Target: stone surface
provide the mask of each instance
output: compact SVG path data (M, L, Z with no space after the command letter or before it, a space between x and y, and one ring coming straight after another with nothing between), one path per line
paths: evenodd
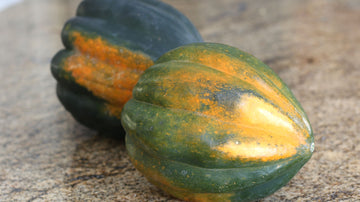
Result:
M165 1L182 11L193 21L207 41L229 44L251 53L272 67L289 86L309 116L315 134L316 148L313 157L287 185L262 201L360 201L360 48L360 4L358 0L291 0L263 0L249 1L225 0L221 1L211 0L184 0L172 1ZM59 35L64 22L73 16L79 1L69 0L28 0L0 12L0 84L1 88L0 105L0 201L85 201L177 201L150 184L131 164L127 156L123 141L104 137L78 124L60 104L55 95L55 81L50 74L49 65L50 59L62 46Z

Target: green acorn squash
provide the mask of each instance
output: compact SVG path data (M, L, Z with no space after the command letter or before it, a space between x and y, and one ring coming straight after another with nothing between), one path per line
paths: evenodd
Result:
M166 4L156 0L84 0L78 7L76 16L65 23L61 36L65 49L58 52L51 61L51 71L57 82L57 95L62 104L80 123L104 133L115 134L122 134L120 115L123 106L131 97L133 87L144 70L153 65L153 61L170 49L189 43L202 41L201 37L193 25L183 14Z
M254 57L235 48L225 45L209 43L197 43L177 48L161 56L140 78L133 90L133 98L126 104L122 113L122 120L126 133L126 146L132 162L139 171L152 183L174 196L189 201L246 201L264 197L274 192L288 182L310 158L314 149L314 141L311 127L304 111L289 89L270 68Z

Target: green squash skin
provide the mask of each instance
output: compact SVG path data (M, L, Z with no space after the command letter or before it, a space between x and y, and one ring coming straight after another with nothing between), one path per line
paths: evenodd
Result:
M74 33L81 33L82 37L93 40L100 39L119 50L124 48L136 54L147 56L153 61L167 51L179 46L195 42L201 42L202 38L196 29L188 19L178 11L165 3L155 0L144 1L140 0L84 0L79 6L75 17L67 21L62 30L61 37L65 49L58 52L53 58L51 62L51 73L58 82L57 87L57 95L60 101L67 111L69 111L76 120L82 124L103 134L120 137L124 137L124 131L121 125L120 116L120 112L115 114L107 113L104 109L109 103L109 101L96 95L89 89L80 84L73 76L71 72L65 70L65 61L70 57L77 53L77 49L74 45Z
M89 126L94 129L102 132L102 134L116 138L122 138L121 134L125 134L125 132L121 125L119 125L119 120L117 117L111 116L105 113L102 113L103 103L104 101L95 97L91 94L87 92L83 92L79 93L72 88L66 87L66 85L61 85L57 84L56 88L56 92L60 101L66 109L68 111L72 114L74 118L84 125Z
M79 6L77 12L78 20L85 18L92 18L101 19L100 22L90 20L86 25L87 28L95 29L95 33L111 37L114 41L123 40L129 42L128 44L134 46L128 48L141 51L151 56L154 60L166 52L179 46L195 42L203 42L202 38L192 23L181 13L169 5L157 0L84 0Z
M125 106L122 113L122 121L126 134L126 146L131 160L135 167L152 183L175 197L189 201L250 201L265 197L287 184L290 180L312 156L314 141L311 127L308 123L306 115L298 102L289 89L271 69L254 57L235 48L220 44L206 43L197 43L180 47L165 54L156 61L155 65L146 70L133 90L133 97ZM279 109L280 113L290 118L296 130L304 132L303 137L295 137L303 140L300 145L296 146L296 153L276 159L248 158L227 157L226 152L215 148L232 141L242 133L236 123L220 120L221 118L207 114L212 105L201 105L194 107L196 99L191 99L194 97L212 101L231 112L234 104L230 101L246 95L259 97L272 106L276 106L276 100L252 86L250 81L244 81L233 76L219 71L202 64L201 57L207 58L214 53L218 54L214 60L221 63L225 56L246 62L253 69L247 76L253 78L260 78L277 92L286 98L286 103L294 107L287 109ZM216 75L208 78L223 78L223 80L207 80L201 75ZM266 145L267 142L259 142L259 145ZM186 75L177 79L177 75ZM246 136L242 141L247 142Z
M160 137L165 128L167 133L173 134L175 128L181 128L184 121L180 121L181 118L190 122L195 121L196 115L190 113L187 115L174 113L170 114L164 108L156 106L147 106L143 103L132 99L125 105L122 119L126 134L125 138L127 151L134 165L150 182L174 196L189 201L197 201L193 195L199 193L218 193L215 195L210 195L209 201L249 201L265 197L271 194L289 182L290 180L310 158L312 154L299 154L291 158L275 162L265 165L260 162L252 162L244 164L243 167L238 168L239 162L227 162L222 159L216 159L210 163L217 168L212 169L210 165L206 167L197 165L200 162L212 159L207 158L201 160L201 155L186 153L188 149L180 150L185 145L176 143L176 137L164 135L162 137L170 138L165 140ZM151 143L158 142L157 148L168 144L173 146L163 152L158 151ZM152 179L158 171L161 178L165 178L167 183L162 183L157 179ZM176 153L171 156L165 156L166 153ZM190 136L188 142L195 141ZM199 152L202 149L199 142ZM136 127L132 125L136 122ZM200 124L195 122L194 125ZM224 196L220 195L225 192ZM180 189L180 193L176 192Z
M142 173L146 173L153 174L145 176L150 182L168 193L178 198L188 201L202 201L195 195L207 195L200 198L205 201L250 201L265 197L273 193L289 182L291 179L308 160L311 157L300 158L295 161L285 161L276 165L251 167L240 169L235 168L213 169L207 169L157 157L143 150L143 146L133 142L131 134L127 133L126 140L126 146L131 160L137 169ZM165 178L167 183L161 183ZM142 162L140 167L137 162ZM153 169L156 171L148 171ZM161 176L159 179L157 176Z

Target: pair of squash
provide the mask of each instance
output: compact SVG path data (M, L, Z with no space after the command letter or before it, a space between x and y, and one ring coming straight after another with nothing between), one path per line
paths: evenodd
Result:
M305 113L289 89L271 69L254 57L235 48L226 45L210 43L203 43L200 35L186 17L171 7L161 2L153 0L108 0L104 1L86 0L79 5L77 16L66 23L62 33L62 38L66 49L56 54L52 61L52 73L58 81L57 92L59 99L78 121L101 132L122 134L121 121L126 133L126 146L131 160L136 168L152 183L174 196L189 201L241 201L258 199L269 195L287 183L310 158L314 149L312 130Z

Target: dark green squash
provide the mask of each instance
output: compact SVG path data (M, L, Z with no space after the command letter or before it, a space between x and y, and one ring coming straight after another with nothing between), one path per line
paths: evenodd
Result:
M57 82L57 94L59 99L64 106L80 123L104 133L121 135L123 130L121 126L120 116L123 106L131 97L132 89L142 72L153 64L154 60L167 51L176 47L189 43L203 41L198 32L188 19L181 13L165 3L155 0L85 0L79 6L75 17L66 22L61 34L62 39L65 49L58 52L51 61L51 71Z
M133 98L126 104L122 113L122 122L126 132L126 146L131 160L137 169L152 183L174 196L189 201L246 201L264 197L274 192L288 182L310 158L314 149L314 141L311 127L305 113L289 89L271 69L254 57L235 48L225 45L209 43L196 43L174 49L159 58L140 78L133 91Z

